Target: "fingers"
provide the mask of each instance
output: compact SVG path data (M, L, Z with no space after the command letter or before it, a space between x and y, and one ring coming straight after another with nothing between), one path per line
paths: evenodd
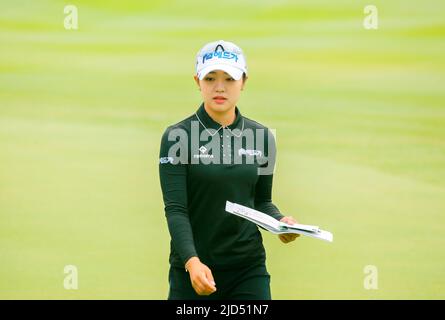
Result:
M284 234L280 234L282 235L279 235L280 240L284 243L288 243L289 241L289 240Z
M283 243L287 243L288 242L286 238L281 236L282 235L279 235L279 238Z
M288 223L292 225L295 224L297 224L298 223L296 219L291 216L287 217L289 218L289 222Z
M212 293L211 291L207 286L206 280L204 274L202 274L202 276L197 277L192 283L192 285L198 295L208 295Z
M279 236L280 240L284 243L288 243L293 241L301 235L298 234L288 233L286 234L280 234Z
M293 241L300 236L299 234L289 233L285 234L282 234L279 236L280 240L284 243L288 243ZM297 224L298 224L297 220L291 216L285 216L279 221L286 223L290 225Z
M206 268L205 273L207 279L210 284L211 284L214 288L216 284L215 283L211 270L208 268Z
M215 282L211 274L210 269L209 269L202 273L201 282L204 294L208 295L216 291ZM209 273L211 278L210 280L209 278Z
M289 240L292 241L299 237L301 235L297 234L291 233L293 234L289 234L288 237Z
M213 278L212 274L209 268L207 268L205 269L205 273L204 275L205 279L206 290L212 293L216 291L215 282Z
M284 217L279 221L292 225L295 224L299 223L296 220L296 219L291 216L286 216Z
M204 272L203 272L200 278L200 282L203 294L208 295L216 291L216 288L213 280L209 280L207 274L208 276L208 272L206 271Z
M212 275L210 269L206 268L203 268L201 272L192 280L192 285L198 295L209 295L216 291L215 283Z

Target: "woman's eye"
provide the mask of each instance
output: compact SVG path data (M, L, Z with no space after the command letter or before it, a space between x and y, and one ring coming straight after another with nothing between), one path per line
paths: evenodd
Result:
M235 79L230 77L231 78L227 78L228 81L235 81Z
M215 78L210 77L206 77L205 80L207 81L211 81Z

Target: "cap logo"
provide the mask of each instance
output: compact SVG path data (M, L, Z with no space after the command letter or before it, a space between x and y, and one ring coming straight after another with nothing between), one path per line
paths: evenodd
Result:
M218 44L215 49L215 53L218 49L219 48L221 48L223 52L224 51L225 51L224 47L220 44Z
M213 52L207 53L203 55L202 63L204 64L206 60L208 60L212 59L216 57L220 59L234 59L236 63L238 61L238 57L236 53L225 51L217 51Z

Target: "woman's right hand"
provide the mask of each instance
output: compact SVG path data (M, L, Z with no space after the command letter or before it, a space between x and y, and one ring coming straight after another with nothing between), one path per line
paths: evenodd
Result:
M192 286L198 295L209 295L216 291L214 279L210 269L204 264L199 260L197 256L191 258L186 262L185 267L189 273Z

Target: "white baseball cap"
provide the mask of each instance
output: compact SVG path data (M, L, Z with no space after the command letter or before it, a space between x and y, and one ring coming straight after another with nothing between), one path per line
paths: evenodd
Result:
M223 70L236 80L240 80L244 72L247 76L247 67L245 57L242 50L238 46L231 42L220 40L219 41L211 42L205 45L198 53L196 59L196 74L201 81L209 72L216 70Z

